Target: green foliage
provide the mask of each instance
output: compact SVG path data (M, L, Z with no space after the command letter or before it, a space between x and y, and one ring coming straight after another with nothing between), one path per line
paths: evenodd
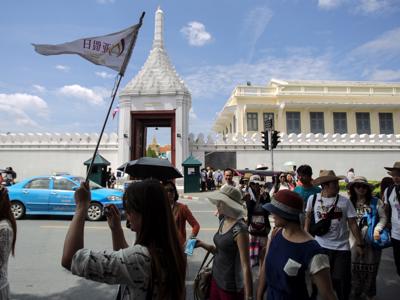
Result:
M146 153L146 157L148 157L157 158L158 156L156 152L149 147L148 146Z
M371 181L367 181L375 187L373 191L374 196L375 195L379 195L380 191L380 187L379 186L380 182L379 181L369 180ZM340 192L347 192L347 183L344 181L339 181Z

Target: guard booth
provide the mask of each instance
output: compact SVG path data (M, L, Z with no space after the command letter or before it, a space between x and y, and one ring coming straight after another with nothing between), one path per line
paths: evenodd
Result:
M182 163L182 164L184 171L184 193L193 192L199 192L201 189L201 180L200 167L202 163L191 155Z
M106 187L106 180L107 180L106 176L107 168L111 163L99 154L97 153L95 157L91 171L89 175L89 180L90 180L104 187ZM92 158L90 158L84 162L84 165L86 165L88 171Z

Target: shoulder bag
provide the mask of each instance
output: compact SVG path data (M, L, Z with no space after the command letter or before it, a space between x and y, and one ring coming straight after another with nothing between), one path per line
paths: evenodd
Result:
M314 208L317 196L317 194L315 194L313 198L312 208L311 215L311 220L310 227L309 231L311 235L316 236L322 236L328 233L329 230L331 225L331 221L333 217L336 206L339 199L339 193L336 197L336 199L333 205L329 210L326 218L322 219L315 223Z
M208 251L204 258L202 263L196 276L194 280L193 288L194 290L194 299L197 300L204 300L208 298L210 290L212 275L212 267L208 265L214 260L214 256L213 254L209 260L208 259L211 253L212 252Z

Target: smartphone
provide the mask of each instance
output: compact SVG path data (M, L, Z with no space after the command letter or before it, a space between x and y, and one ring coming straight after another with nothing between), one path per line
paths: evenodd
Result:
M103 210L105 216L109 216L110 212L110 207L109 206L105 206Z
M195 246L197 242L197 239L193 238L191 239L189 239L186 243L185 252L184 250L185 254L186 254L190 256L194 254L193 253Z

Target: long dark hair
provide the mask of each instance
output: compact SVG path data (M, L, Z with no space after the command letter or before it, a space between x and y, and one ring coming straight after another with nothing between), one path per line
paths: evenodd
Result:
M169 180L164 182L163 183L164 187L166 187L168 185L172 186L172 187L174 190L174 199L175 203L179 198L179 196L175 183L173 181Z
M351 187L349 189L350 193L350 200L355 208L357 208L357 195L354 187L355 183L349 186ZM367 192L365 196L366 200L365 204L370 205L372 197L372 190L369 184L364 185L367 187ZM358 182L357 184L359 184Z
M136 240L135 244L139 244L148 248L152 259L152 283L158 281L159 299L184 299L185 291L185 281L186 265L183 250L180 244L175 223L164 187L158 181L151 179L131 184L127 189L124 195L124 202L127 212L135 211L141 215L142 221L140 232L136 232Z
M13 214L11 210L11 204L7 190L5 188L1 188L0 191L0 221L5 219L9 221L13 230L12 252L13 257L15 254L15 246L16 242L17 228L16 221Z
M383 201L384 195L385 189L392 185L394 184L393 178L391 177L383 177L380 183L380 197Z

